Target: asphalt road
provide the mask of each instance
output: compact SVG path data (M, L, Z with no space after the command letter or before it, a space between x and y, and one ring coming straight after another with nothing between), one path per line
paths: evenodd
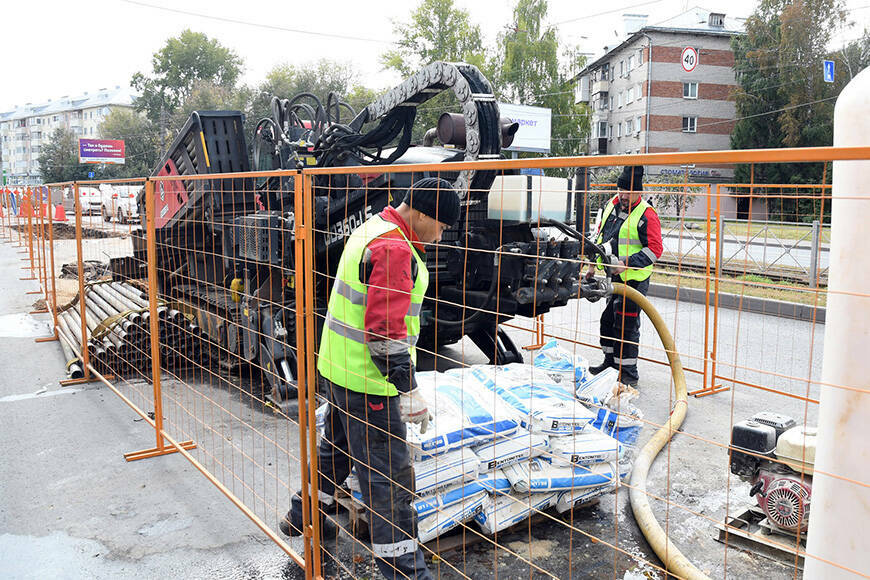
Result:
M101 383L59 388L65 362L56 343L34 344L33 337L47 332L46 315L28 315L34 297L25 295L36 283L18 280L19 256L10 244L0 243L0 267L7 275L0 278L0 343L5 361L0 367L0 444L9 451L0 455L0 576L7 578L126 578L159 577L210 578L302 578L302 572L182 456L174 455L127 463L122 454L154 446L154 432ZM688 419L669 450L652 467L648 488L667 501L653 500L654 511L687 556L712 577L792 578L794 566L723 546L714 540L714 522L738 513L749 503L748 485L728 474L727 451L731 424L762 410L775 410L815 423L816 407L785 394L818 397L818 385L807 383L820 376L823 326L759 315L722 311L719 338L719 373L725 377L760 384L778 393L740 386L719 395L690 400ZM257 401L257 380L242 374L217 380L203 372L164 381L166 424L178 434L198 441L194 456L208 466L264 520L274 525L286 508L290 492L298 486L299 467L292 457L298 448L298 428ZM430 565L440 578L523 578L553 576L563 578L664 578L649 562L657 562L633 521L625 488L594 506L574 513L573 520L553 519L498 537L499 548L484 542L464 554L455 552ZM652 300L672 329L684 364L691 369L704 368L703 306L656 299ZM645 440L671 409L668 368L654 362L642 362L639 406L650 423L641 437ZM573 303L546 316L548 332L580 342L597 343L597 319L604 304ZM341 577L371 577L373 568L365 548L344 537L328 549L341 561ZM485 358L467 339L441 352L456 364L484 363ZM147 409L150 386L142 380L119 383L120 390ZM649 322L642 326L642 356L665 360ZM579 346L576 351L597 364L598 350ZM533 337L524 331L510 330L517 343L528 344ZM700 387L700 376L689 372L690 389ZM534 562L534 570L517 555Z

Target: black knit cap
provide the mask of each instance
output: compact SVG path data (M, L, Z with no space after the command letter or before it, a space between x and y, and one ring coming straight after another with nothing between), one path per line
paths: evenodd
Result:
M459 197L450 182L440 178L429 177L418 180L408 189L403 201L412 208L433 218L440 222L451 226L458 220L460 211L460 202Z
M619 189L633 191L643 191L643 184L644 166L625 166L622 173L617 180L617 186Z

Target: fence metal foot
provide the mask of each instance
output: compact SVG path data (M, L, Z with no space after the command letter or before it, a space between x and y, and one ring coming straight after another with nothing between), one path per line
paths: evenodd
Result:
M58 341L59 339L55 336L49 336L47 337L40 337L35 339L35 342L39 343L48 342ZM42 312L48 312L46 311L39 311Z
M157 447L139 451L124 454L125 458L128 462L143 459L175 453L178 451L175 446L167 446L169 447L157 448ZM179 443L180 447L186 450L190 450L196 448L196 444L191 440Z
M711 395L730 390L731 387L726 386L719 384L709 388L704 388L689 392L688 394L697 398L703 397L704 396Z
M67 386L80 384L84 384L94 382L101 382L99 378L95 376L91 376L90 378L68 379L60 380L59 383L62 386ZM107 381L116 378L112 375L103 376Z

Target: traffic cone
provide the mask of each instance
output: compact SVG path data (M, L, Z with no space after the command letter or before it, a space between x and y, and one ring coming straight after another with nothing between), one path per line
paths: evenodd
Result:
M54 221L59 222L66 222L67 219L64 208L62 203L55 205L55 212Z

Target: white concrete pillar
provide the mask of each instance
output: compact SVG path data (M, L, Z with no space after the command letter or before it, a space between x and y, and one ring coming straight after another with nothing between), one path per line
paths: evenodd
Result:
M829 281L817 444L808 536L804 580L856 578L855 574L819 560L815 556L865 574L870 574L870 487L870 432L870 297L865 296L870 292L870 160L838 161L833 162L832 213ZM850 82L838 98L834 116L834 146L870 146L870 69L865 69ZM822 474L818 470L864 483L860 485ZM825 384L844 386L854 390L832 387Z

